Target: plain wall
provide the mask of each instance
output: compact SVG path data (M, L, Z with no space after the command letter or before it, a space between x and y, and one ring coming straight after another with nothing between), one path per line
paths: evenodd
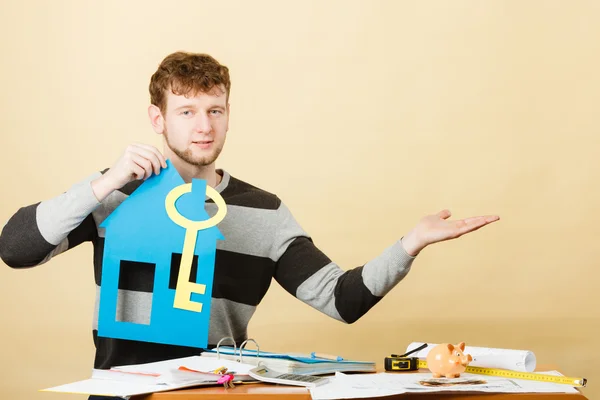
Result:
M20 207L56 196L93 172L111 166L131 141L163 146L147 120L149 78L164 56L175 51L208 52L230 68L232 79L230 132L217 166L282 198L318 246L346 270L364 264L411 229L424 216L449 208L457 219L484 214L499 214L500 222L456 240L433 245L418 256L409 275L361 320L346 326L306 306L273 283L250 324L249 333L267 351L319 351L381 362L387 354L403 351L411 341L450 342L466 341L469 345L533 350L540 364L551 364L567 375L587 376L591 386L584 391L591 399L599 394L598 262L600 254L598 136L598 106L600 102L600 4L596 1L159 1L5 1L0 2L0 147L2 151L0 225ZM41 393L37 390L89 377L93 363L92 316L95 296L91 246L88 242L40 267L19 271L0 265L1 397L13 399L74 399L86 396Z

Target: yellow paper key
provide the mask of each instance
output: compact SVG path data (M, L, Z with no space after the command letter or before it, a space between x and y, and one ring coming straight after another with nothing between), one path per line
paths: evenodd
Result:
M227 211L225 201L215 189L206 185L206 195L214 201L217 207L217 213L212 217L204 221L192 221L182 216L177 210L174 203L183 195L192 191L192 183L178 186L171 190L167 196L165 202L166 211L170 219L178 225L186 229L182 255L175 294L174 307L176 308L199 312L202 312L202 303L191 301L191 293L205 294L206 285L197 283L190 282L191 269L198 232L200 230L209 228L215 226L224 219Z

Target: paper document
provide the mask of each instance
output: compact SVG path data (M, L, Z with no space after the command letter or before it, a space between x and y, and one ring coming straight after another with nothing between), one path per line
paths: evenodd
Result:
M447 391L502 393L578 393L577 389L567 385L532 381L510 379L470 374L463 374L457 379L432 379L432 373L393 373L359 374L348 375L341 373L336 373L335 377L330 378L329 383L310 389L312 400L324 400L344 398L363 398L387 396L408 393L421 393ZM544 373L561 376L558 372L553 371Z
M462 353L471 355L473 360L468 366L491 368L505 369L523 372L533 372L536 367L536 358L533 352L526 350L519 350L479 347L469 346L467 345ZM412 356L426 359L427 355L431 349L438 344L429 344L424 349L412 354ZM407 352L424 344L421 342L413 342L408 345Z
M115 367L109 370L93 370L91 379L84 380L68 384L45 389L45 391L106 396L116 396L126 398L131 396L204 385L215 385L222 375L213 373L217 368L226 367L229 373L234 373L234 381L255 381L247 372L255 366L237 362L197 356L151 363Z
M143 374L149 374L160 375L157 383L164 383L171 384L180 382L182 380L199 379L202 372L206 373L206 380L216 380L221 375L210 373L218 368L223 367L227 368L227 373L231 373L235 375L235 380L253 380L249 375L249 370L255 367L254 365L228 360L195 356L188 357L151 363L114 367L110 369L116 371ZM178 370L181 367L200 372L192 373Z
M211 382L200 382L174 385L158 384L148 384L137 382L132 382L94 378L54 387L42 390L42 391L66 393L91 395L106 396L112 396L126 398L136 395L147 394L201 385L214 384Z

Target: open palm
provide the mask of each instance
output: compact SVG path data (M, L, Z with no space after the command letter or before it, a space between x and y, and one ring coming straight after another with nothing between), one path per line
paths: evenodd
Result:
M444 210L436 214L424 217L417 226L424 241L429 244L459 237L465 234L476 230L490 223L497 221L500 217L491 215L474 217L458 220L447 220L451 215L450 210Z
M414 255L428 245L439 242L460 237L465 234L476 230L486 225L499 220L498 216L492 215L472 217L459 220L448 220L452 213L448 210L443 210L436 214L427 216L421 219L412 231L403 240L406 249L409 254Z

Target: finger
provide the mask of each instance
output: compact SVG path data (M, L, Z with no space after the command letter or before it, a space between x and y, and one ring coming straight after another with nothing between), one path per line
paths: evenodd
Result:
M486 216L480 216L467 218L463 220L466 224L470 224L474 222L487 221L485 222L490 223L499 220L499 216L492 215L488 215Z
M160 173L161 165L162 164L157 154L152 151L142 147L138 145L132 145L132 152L141 156L151 162L153 171L157 175Z
M436 214L439 218L443 219L447 219L452 215L450 211L446 209L444 209Z
M135 143L132 147L132 152L137 154L149 160L152 164L152 169L157 176L160 172L162 164L159 156L154 152L145 147L143 147ZM152 146L147 146L150 147Z
M145 158L140 155L133 153L132 152L131 157L132 162L136 164L144 170L143 180L144 178L144 180L150 177L151 176L153 171L153 167L151 161Z
M141 167L132 161L130 161L131 165L131 174L135 179L139 180L143 180L145 175L145 170Z
M156 147L149 145L148 145L141 143L136 143L135 145L150 151L155 154L160 162L161 167L163 168L167 168L166 159L163 155Z
M166 159L164 156L156 147L149 145L141 143L136 143L136 145L147 150L152 152L156 155L160 162L162 167L165 168L167 167L166 163Z
M476 230L490 223L498 220L498 217L494 217L490 218L489 216L484 216L480 217L474 217L459 221L457 221L457 228L459 235L462 235Z

